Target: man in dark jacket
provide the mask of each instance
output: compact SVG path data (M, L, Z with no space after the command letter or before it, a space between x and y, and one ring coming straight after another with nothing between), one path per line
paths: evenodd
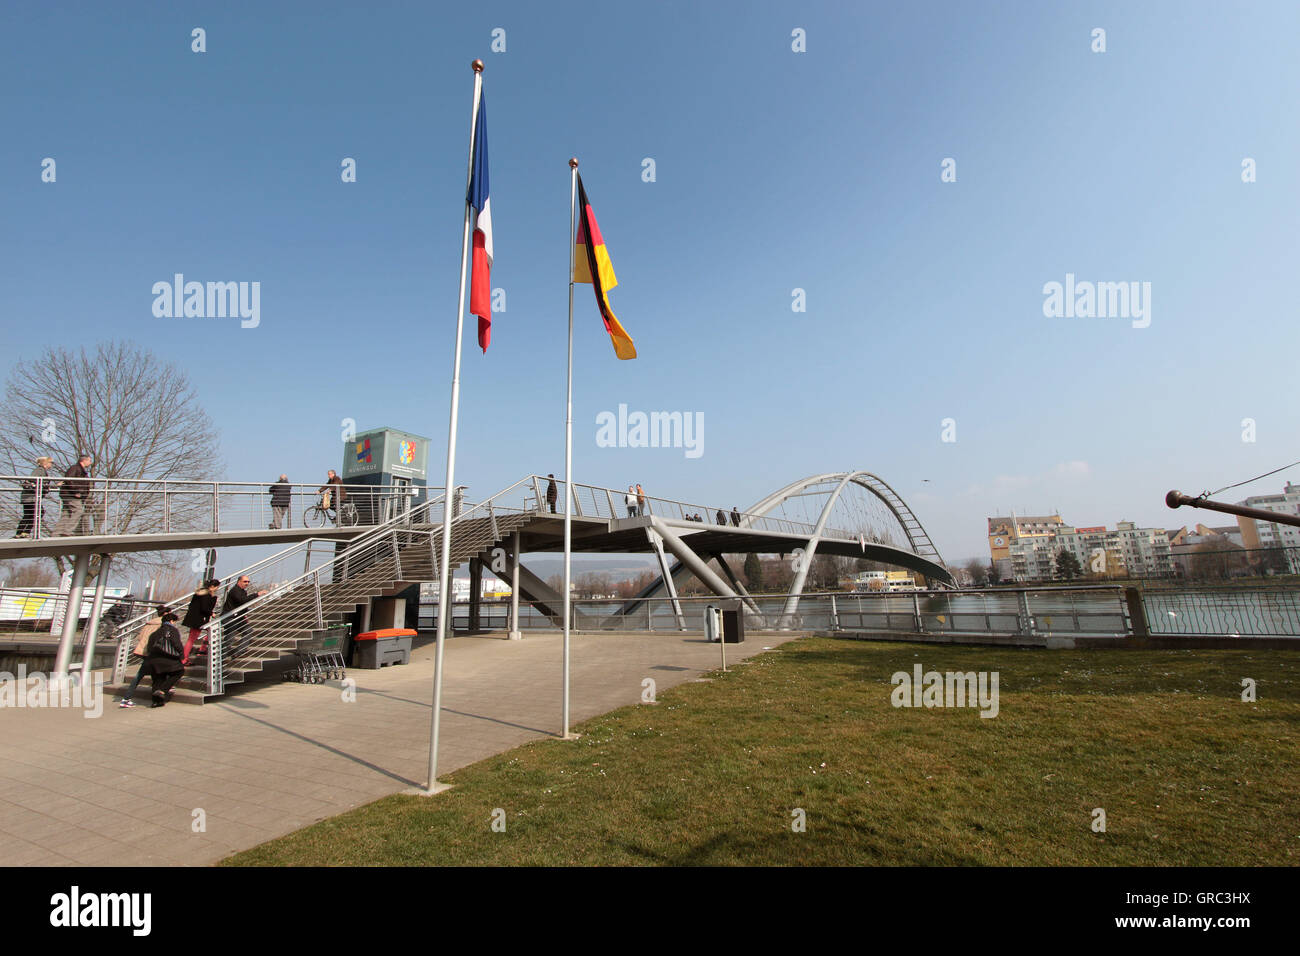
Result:
M549 508L550 513L556 513L556 503L558 499L558 488L553 474L548 474L548 484L546 492L546 498Z
M228 636L232 653L236 655L243 652L251 640L251 636L247 632L247 622L244 611L240 610L244 605L265 594L265 589L251 596L247 590L251 580L245 575L240 577L235 585L228 590L222 610L223 633Z
M93 460L91 455L82 453L77 461L67 469L64 476L65 480L60 483L59 493L62 500L63 514L52 532L56 536L65 536L75 534L81 524L90 487L88 470Z
M292 493L291 488L287 481L287 475L283 474L279 477L279 481L271 486L269 492L273 516L272 521L269 526L270 529L279 529L283 526L291 528L291 520L290 509Z
M741 516L737 509L733 505L733 509L731 513L731 521L734 526L739 527L741 522Z

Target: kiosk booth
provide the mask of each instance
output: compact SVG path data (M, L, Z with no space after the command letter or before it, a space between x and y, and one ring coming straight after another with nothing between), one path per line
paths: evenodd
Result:
M354 439L344 442L343 466L340 473L344 484L374 486L373 493L361 488L349 488L348 499L357 507L359 524L377 524L385 522L427 501L426 480L428 439L415 434L390 428L379 428L356 434Z

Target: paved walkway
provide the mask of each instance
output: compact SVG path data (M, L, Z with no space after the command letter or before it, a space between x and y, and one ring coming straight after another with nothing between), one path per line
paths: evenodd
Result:
M261 684L211 704L119 709L114 699L105 699L102 716L88 720L80 710L0 708L0 857L6 865L203 865L426 780L434 650L432 641L415 649L409 666L349 671L356 683L356 702L343 702L340 685ZM447 642L439 764L440 776L530 740L558 734L561 715L561 639L559 633L527 633L523 641L464 637ZM571 640L571 722L578 722L640 700L642 679L653 676L660 691L718 667L720 651L697 634L575 634ZM729 664L797 636L749 634L745 644L727 647ZM198 810L205 816L205 832L194 832Z

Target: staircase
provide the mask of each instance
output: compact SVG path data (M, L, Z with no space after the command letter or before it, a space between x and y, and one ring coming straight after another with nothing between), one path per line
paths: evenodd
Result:
M237 639L247 645L237 647L229 634L223 642L220 636L222 622L214 620L209 646L219 650L219 659L210 663L204 657L189 666L174 692L174 701L199 703L223 695L227 687L240 683L282 659L333 626L344 625L348 616L375 598L393 596L415 584L439 580L434 558L441 559L442 526L391 527L348 544L339 543L334 560L248 605L247 622ZM462 516L453 522L449 572L507 539L534 516L527 513L492 515L477 517ZM147 696L151 691L147 679L136 694ZM121 694L126 686L119 684L108 689Z

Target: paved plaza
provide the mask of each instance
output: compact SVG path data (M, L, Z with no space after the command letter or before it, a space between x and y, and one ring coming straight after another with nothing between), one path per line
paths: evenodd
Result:
M348 671L356 683L356 702L344 702L340 684L263 683L241 688L212 704L118 709L116 699L105 698L102 716L87 720L80 709L0 709L0 853L6 865L204 865L373 800L426 783L434 648L432 640L415 648L408 666ZM459 637L447 641L441 728L440 776L526 742L559 734L561 715L561 634L541 631L512 642L496 637ZM720 666L719 648L696 633L595 634L571 637L571 720L573 724L640 700L643 678L653 677L660 692ZM792 634L750 634L744 644L727 646L729 664L799 636ZM197 810L203 811L205 831L194 832Z

